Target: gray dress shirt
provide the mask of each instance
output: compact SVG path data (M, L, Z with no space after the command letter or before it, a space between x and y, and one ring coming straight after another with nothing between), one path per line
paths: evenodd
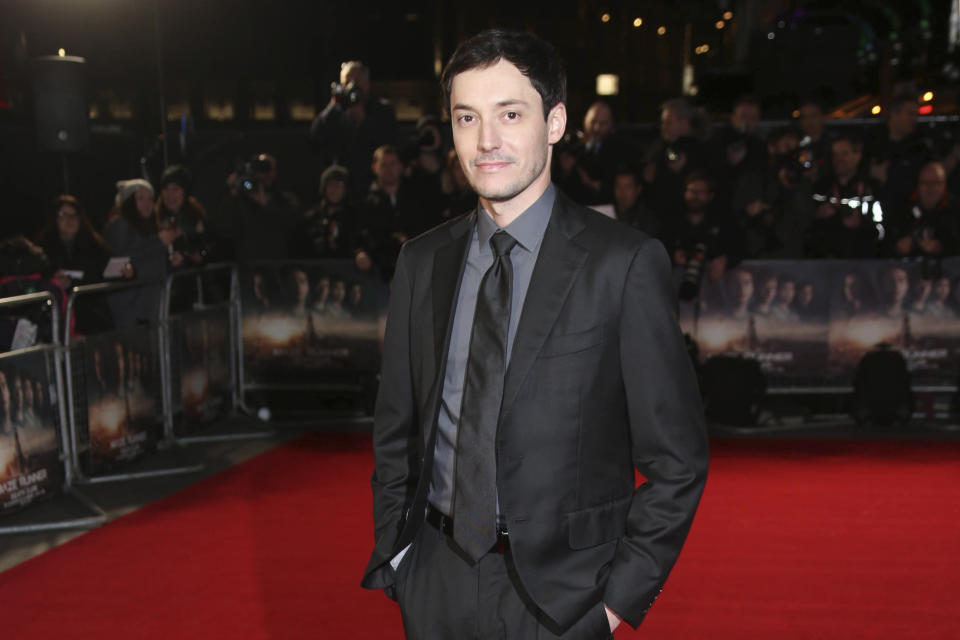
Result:
M447 360L437 427L438 429L430 488L428 497L433 506L445 514L451 514L455 470L457 437L471 335L479 286L483 276L493 263L495 257L488 241L499 228L482 206L478 206L477 224L472 235L458 296ZM555 187L551 183L541 197L504 229L519 242L511 252L510 257L513 268L512 294L505 364L509 363L514 339L532 274L552 211L556 195Z

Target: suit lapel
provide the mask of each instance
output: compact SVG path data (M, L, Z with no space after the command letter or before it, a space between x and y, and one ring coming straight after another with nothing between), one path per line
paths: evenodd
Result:
M523 306L505 379L503 400L500 415L504 416L511 406L519 389L554 325L578 273L587 259L587 251L571 240L584 226L583 222L573 209L566 197L558 192L551 219L547 227Z
M442 379L445 366L450 330L460 283L476 218L475 212L466 216L450 227L451 238L449 242L440 247L434 254L431 292L433 319L435 356L440 379Z

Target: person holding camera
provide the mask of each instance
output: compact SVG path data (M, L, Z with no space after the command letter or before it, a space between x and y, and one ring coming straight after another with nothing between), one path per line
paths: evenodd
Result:
M918 101L913 93L903 93L893 97L888 107L886 125L867 147L868 167L869 176L880 185L887 200L892 203L899 203L908 199L916 184L920 169L924 163L932 159L933 153L933 143L929 138L918 131Z
M705 128L705 116L702 112L695 110L685 98L679 97L665 101L661 106L660 137L649 146L645 155L643 172L644 190L648 195L647 200L654 209L666 214L674 215L683 211L683 206L686 177L692 172L703 170L705 162L705 152L701 128Z
M289 258L290 234L300 220L298 204L293 196L279 190L277 186L277 162L273 155L262 153L245 162L235 171L228 176L225 194L211 219L211 226L218 236L232 243L233 258L241 263Z
M941 162L929 162L921 169L914 193L904 205L892 216L889 238L890 254L897 257L929 257L957 255L960 232L960 210L948 193L946 171Z
M332 83L331 99L327 106L314 120L310 129L310 141L325 156L324 163L342 165L348 169L351 179L349 194L355 202L363 199L374 177L370 167L370 159L377 148L383 145L397 143L397 128L394 108L387 100L377 97L370 92L370 69L359 61L348 61L341 65L339 83Z
M202 204L194 197L189 195L192 179L190 172L182 165L170 165L162 174L160 182L160 192L155 207L155 213L158 224L162 226L177 227L181 231L174 243L174 248L184 256L186 264L190 266L200 266L205 262L208 252L205 224L206 211Z
M883 223L883 208L878 196L880 188L876 182L860 170L863 156L863 143L853 135L840 135L832 143L831 152L834 171L833 175L820 179L814 186L813 195L807 209L812 209L811 220L805 235L805 256L812 258L873 258L877 256L878 243L886 233Z

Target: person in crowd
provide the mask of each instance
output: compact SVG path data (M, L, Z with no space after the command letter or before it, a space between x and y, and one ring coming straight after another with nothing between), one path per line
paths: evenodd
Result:
M174 243L179 235L179 227L172 225L158 226L154 211L154 191L148 182L139 179L118 181L114 207L108 215L103 235L112 256L127 258L137 279L143 281L159 280L165 277L170 269L180 268L184 263L184 256L174 248ZM161 284L115 292L109 299L115 325L119 328L132 326L139 322L156 322Z
M584 183L583 176L584 172L579 162L583 154L583 142L574 132L567 132L554 146L551 171L553 183L578 204L585 204L591 201L591 193L589 187Z
M468 182L461 166L455 149L451 149L448 153L444 172L441 177L441 186L444 198L444 205L441 212L441 219L446 220L474 211L477 205L477 196Z
M227 179L225 192L218 207L210 220L210 226L218 237L231 242L233 258L243 266L257 261L286 259L290 257L290 235L300 221L299 208L295 198L277 187L278 165L276 159L270 154L261 153L244 167L244 172L249 168L252 175L242 175L238 172L231 173Z
M440 220L431 220L425 215L418 197L403 181L403 165L397 148L390 144L377 149L373 155L372 167L376 177L362 206L359 229L360 244L370 255L387 282L392 278L393 270L401 245L408 239L422 232Z
M74 286L101 282L104 278L104 270L110 258L110 251L102 237L94 230L81 203L74 196L62 195L54 199L50 206L46 224L36 240L47 255L54 273L53 278L65 291ZM73 329L81 335L111 328L112 323L110 310L102 296L78 297L74 309L75 325ZM125 278L132 278L134 274L132 265L126 263L121 274Z
M801 134L800 144L801 150L808 153L812 168L811 180L815 181L820 177L828 175L832 170L831 144L833 137L826 127L827 119L823 103L816 99L808 98L800 102L798 109L798 118Z
M311 125L310 136L315 147L322 152L324 164L338 164L347 168L351 179L349 194L352 201L359 201L364 198L374 177L370 165L370 158L375 150L386 144L398 144L396 118L393 106L386 100L375 96L371 91L370 69L360 61L343 62L340 69L339 85L335 87L328 105L315 119Z
M448 148L442 133L440 120L431 114L420 118L417 122L416 138L408 155L404 176L404 182L411 191L416 194L423 208L423 217L438 223L445 203L441 184L442 174Z
M740 97L734 104L731 112L729 126L720 130L711 145L711 171L717 182L716 201L726 206L732 206L733 192L741 177L750 172L765 173L768 155L767 146L757 133L761 114L760 100L752 96L746 95Z
M888 106L886 125L871 142L867 150L869 161L869 176L882 187L885 200L891 203L898 203L906 201L915 187L920 169L925 163L933 158L933 146L931 140L918 132L918 106L916 97L911 94L901 94L894 97Z
M584 120L584 128L580 134L581 142L578 169L581 181L587 192L587 201L583 204L609 204L613 202L613 183L615 174L619 168L629 163L635 163L635 152L615 132L613 112L609 104L603 101L596 101L588 108Z
M304 259L343 258L352 257L357 249L356 228L358 211L348 199L349 172L345 167L334 165L327 168L321 175L319 189L319 202L305 212L294 234L298 248L295 254Z
M805 236L805 256L813 258L876 258L883 221L882 206L878 199L879 188L875 181L861 171L863 152L862 142L854 136L848 134L838 136L833 142L831 148L834 170L833 175L822 178L814 185L814 195L809 204L811 222L807 228Z
M180 232L174 244L176 250L184 256L186 266L200 266L206 261L208 254L208 243L205 224L206 210L198 200L189 194L192 183L192 177L188 169L182 165L171 165L162 174L159 187L160 192L155 207L155 213L158 225L162 227L177 227Z
M660 237L662 229L662 222L658 214L645 206L641 200L642 183L638 175L633 170L621 165L614 174L613 185L614 207L616 218L654 237Z
M683 209L685 179L689 173L703 170L706 163L706 148L697 132L696 122L698 113L685 98L673 98L661 104L660 119L660 137L651 144L644 157L643 181L648 203L652 208L668 216L678 213Z
M799 136L793 128L784 127L773 130L767 141L768 160L763 166L757 165L744 170L733 190L732 211L743 236L745 257L756 259L795 259L803 257L802 235L808 221L813 171L804 167L798 158Z
M684 196L684 210L680 215L667 220L664 236L664 243L673 260L674 266L685 267L692 260L697 260L705 266L704 273L712 280L718 280L729 266L733 266L739 259L739 249L736 231L724 212L711 207L714 197L713 181L703 173L692 173L686 180Z
M892 255L900 257L913 256L953 256L960 250L960 208L948 192L946 170L940 162L929 162L920 170L915 190L909 200L891 215L888 238L892 247Z

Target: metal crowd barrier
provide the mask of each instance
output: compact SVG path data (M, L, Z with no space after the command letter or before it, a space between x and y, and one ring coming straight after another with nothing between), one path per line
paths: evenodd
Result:
M227 352L230 386L230 399L229 414L235 415L241 412L252 413L243 403L240 381L240 365L242 350L240 338L240 290L236 265L232 263L214 263L201 268L181 270L172 274L166 279L160 319L161 331L164 341L162 355L165 401L170 408L175 408L174 392L181 389L181 406L185 364L182 355L183 348L175 348L175 342L182 337L177 329L196 319L203 321L203 316L223 319L227 332ZM181 435L176 433L176 410L171 410L165 417L165 431L167 439L180 444L265 438L275 434L269 430L242 431L207 435ZM174 283L186 280L192 282L196 296L190 310L173 312L172 306ZM217 301L207 290L209 282L216 276L225 274L228 293L224 300ZM203 355L206 359L210 354L204 351Z
M93 460L88 408L89 390L94 382L88 380L84 371L78 371L78 365L86 368L85 348L91 340L101 340L106 336L116 336L124 332L131 336L144 330L140 325L126 330L115 330L74 339L67 331L64 342L70 450L74 473L79 483L101 483L196 472L203 469L203 465L196 464L133 472L105 473L85 470L80 456L89 454ZM160 292L159 309L164 309L167 303L165 299L167 288L163 280L149 281L112 282L73 287L70 291L66 315L69 328L78 298L93 295L100 295L133 289L143 290L148 287L157 287ZM161 437L156 444L158 449L175 444L169 437L165 427L171 413L170 394L163 390L165 386L163 356L167 344L162 323L157 318L147 327L148 335L156 349L156 356L159 366L155 371L141 371L148 374L157 373L160 386L161 413L164 424ZM126 419L130 420L129 399L125 390L117 394L124 396L123 401L126 408ZM122 370L126 365L124 352L118 351L119 366ZM125 387L127 383L122 376L116 383Z
M87 517L54 520L45 522L11 526L0 526L0 534L15 534L54 530L93 527L103 523L106 518L105 513L94 503L72 487L77 473L70 447L71 441L65 405L68 397L64 390L63 359L64 349L60 341L59 310L52 295L48 292L39 292L0 299L0 308L16 307L34 304L44 304L50 314L52 329L52 343L27 347L0 354L0 361L11 360L31 353L44 354L52 361L54 396L51 401L56 410L58 449L64 475L62 492L74 499L95 515Z

